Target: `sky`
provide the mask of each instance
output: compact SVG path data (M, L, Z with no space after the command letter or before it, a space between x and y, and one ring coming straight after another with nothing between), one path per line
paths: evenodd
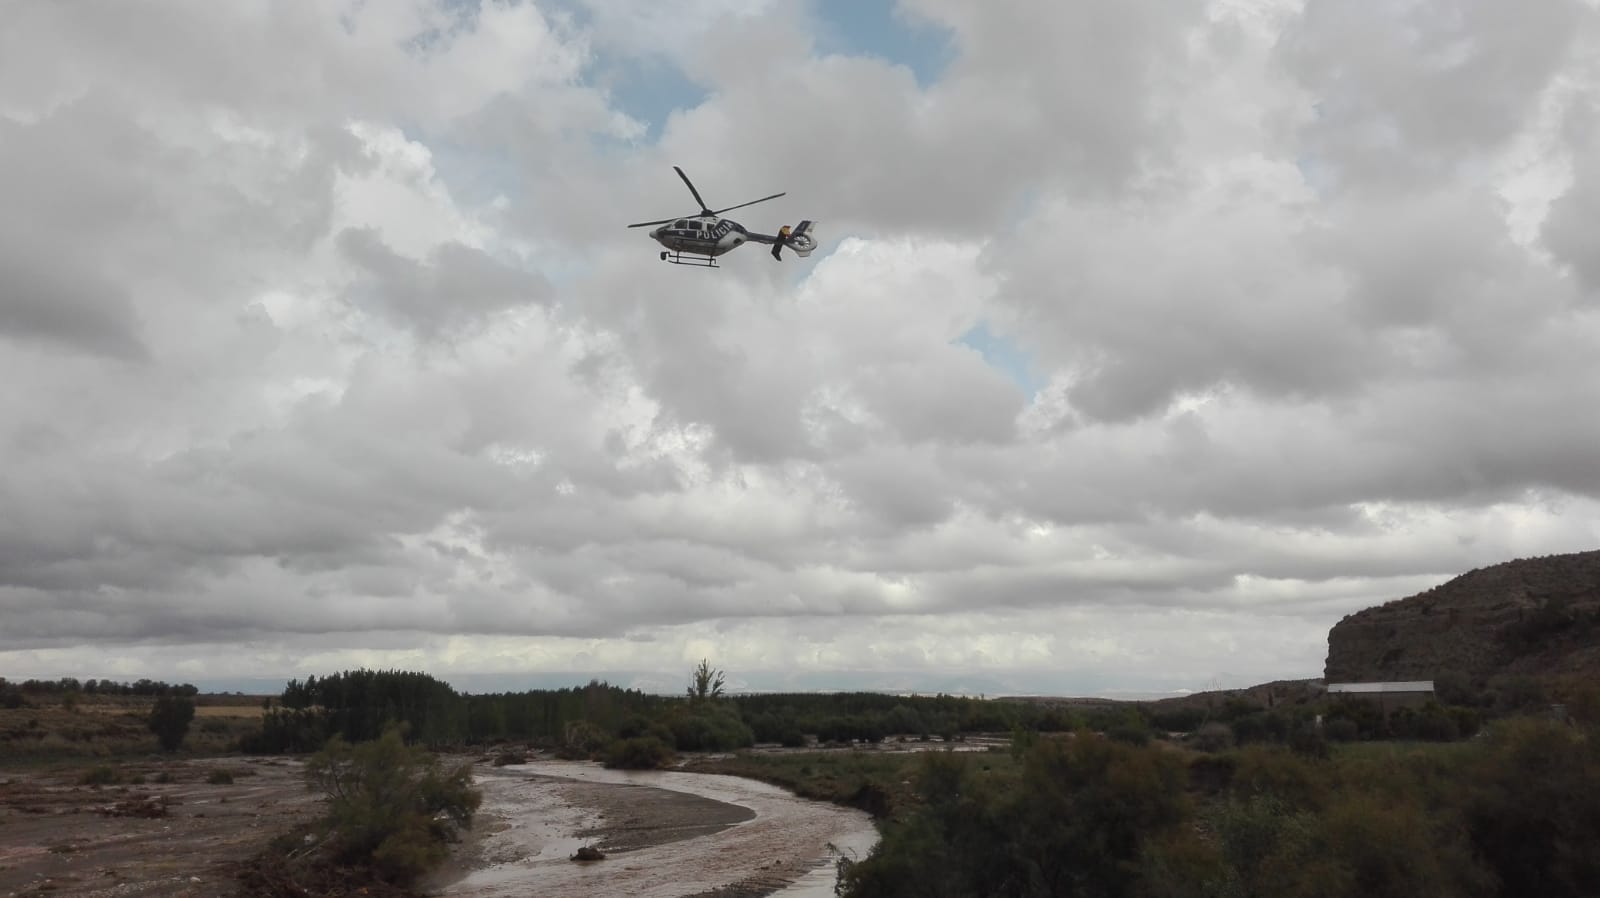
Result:
M0 46L0 676L161 679L220 689L364 667L423 670L471 691L607 682L677 692L701 658L726 671L731 689L854 689L1129 696L1321 676L1328 629L1346 615L1501 561L1600 546L1600 0L1060 0L693 0L412 0L75 2L13 0ZM715 209L785 190L785 197L730 213L753 231L816 219L820 246L807 260L747 245L712 271L666 265L637 222L694 212L678 164Z

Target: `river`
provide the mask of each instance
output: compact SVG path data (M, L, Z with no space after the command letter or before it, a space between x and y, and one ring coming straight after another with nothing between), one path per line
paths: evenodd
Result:
M682 898L736 885L744 895L770 894L782 898L832 898L837 856L864 858L878 839L870 819L864 812L800 798L780 788L741 777L671 771L612 771L590 762L535 761L531 763L476 770L476 785L485 796L468 843L455 867L432 882L428 894L453 898L519 898L546 894L572 898ZM570 860L578 846L610 843L624 846L608 850L605 860L584 863Z

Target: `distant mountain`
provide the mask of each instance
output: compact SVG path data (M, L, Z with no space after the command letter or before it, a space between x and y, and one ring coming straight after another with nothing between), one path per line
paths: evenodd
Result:
M1459 672L1480 683L1497 674L1560 675L1581 674L1600 675L1600 550L1515 560L1468 572L1428 591L1348 615L1331 629L1324 680L1337 682L1433 679L1446 672Z

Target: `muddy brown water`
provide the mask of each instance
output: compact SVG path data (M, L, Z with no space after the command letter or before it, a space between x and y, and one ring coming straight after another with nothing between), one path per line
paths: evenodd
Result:
M615 771L585 762L535 761L527 764L477 770L477 784L485 796L474 830L451 868L430 883L429 894L454 898L520 898L532 894L555 894L570 898L627 895L631 898L685 898L723 889L742 896L776 895L782 898L832 898L838 857L865 858L878 836L866 813L803 799L772 785L737 777L676 771ZM591 862L576 862L570 857L584 845L600 847L607 858Z

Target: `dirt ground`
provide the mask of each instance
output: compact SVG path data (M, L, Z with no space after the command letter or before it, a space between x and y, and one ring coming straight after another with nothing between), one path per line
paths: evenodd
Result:
M225 866L253 855L271 839L318 813L317 801L303 786L298 762L274 758L211 758L110 763L123 783L85 786L78 780L93 763L18 770L0 770L0 896L161 896L175 898L232 895L236 888ZM232 784L211 784L207 779L218 769L232 773Z
M864 814L802 800L767 784L732 777L666 772L630 773L602 770L599 765L545 761L497 769L482 758L446 758L451 764L471 759L487 801L446 866L423 885L428 894L458 898L491 898L552 892L579 898L584 895L685 896L689 898L758 898L817 873L829 841L854 841L864 848L873 831ZM173 760L152 756L148 760L106 763L121 782L92 786L80 780L96 761L0 770L0 898L29 895L218 898L235 895L234 865L255 855L272 839L317 815L321 802L303 786L299 760L233 757ZM584 865L570 859L581 845L605 851L608 859ZM216 769L231 772L232 784L208 781Z

